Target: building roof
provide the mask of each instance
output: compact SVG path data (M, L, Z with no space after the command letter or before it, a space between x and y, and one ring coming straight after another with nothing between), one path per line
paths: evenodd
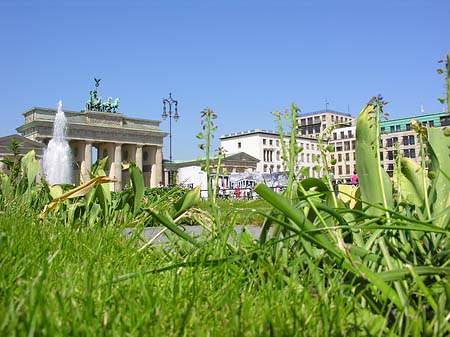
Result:
M0 156L8 155L12 154L8 148L11 144L12 140L16 140L20 144L19 149L21 154L25 154L32 150L35 150L37 156L41 156L46 146L39 142L34 141L20 135L16 134L12 134L4 137L0 137Z
M276 131L267 130L263 129L254 129L252 130L242 131L234 133L222 135L220 138L221 140L235 138L239 138L243 136L259 135L263 135L276 137L279 138L279 133ZM297 135L296 137L297 139L301 139L314 140L313 138ZM285 132L284 137L289 138L290 134Z
M226 165L228 162L237 161L241 162L245 162L251 165L252 164L256 165L260 160L244 152L236 152L234 153L226 153L224 158L222 160L222 165ZM171 163L168 159L163 161L165 167L171 167L176 168L194 166L201 166L205 162L206 158L200 158L195 160L177 161L173 161ZM217 162L218 157L216 156L210 159L213 163Z
M327 113L335 114L354 118L351 114L328 109L324 109L322 110L314 111L306 113L299 113L298 112L297 117L302 117L315 115Z

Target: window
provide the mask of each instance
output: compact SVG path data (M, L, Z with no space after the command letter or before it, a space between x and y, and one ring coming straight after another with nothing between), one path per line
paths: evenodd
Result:
M408 123L406 125L406 131L410 131L411 129L411 125L412 124Z
M306 143L306 149L309 149L309 143Z
M395 129L398 133L401 129L401 126L400 125L396 125L395 128Z
M277 151L276 154L276 160L279 161L280 159L280 151Z
M386 147L392 147L393 145L392 138L388 138L386 141Z
M354 150L356 146L356 141L352 141L352 149Z
M395 126L390 126L390 132L395 132Z
M398 137L393 137L392 140L393 140L393 144L399 143L398 142Z
M305 119L301 119L301 124L302 126L306 125L306 120Z
M345 170L347 175L350 174L350 165L346 165Z
M337 134L335 131L333 134L333 140L337 140Z
M348 136L349 138L353 138L353 135L351 130L348 131Z
M280 144L279 140L276 140L276 146L279 147L280 145Z
M346 161L350 161L350 153L346 153L345 155L345 159Z
M409 138L410 137L406 136L401 137L403 138L403 145L409 145Z
M384 160L384 156L383 152L380 152L380 160L383 161Z
M344 139L345 138L344 133L342 130L340 133L341 139Z
M338 174L341 175L342 175L342 166L338 166Z
M350 142L349 141L345 141L344 144L344 150L349 151L350 149Z
M387 159L389 160L393 160L394 159L393 152L394 151L388 151L387 154Z
M409 158L410 153L408 149L405 149L403 153L404 157Z
M431 127L434 127L434 121L432 120L430 120L428 124L430 128Z
M339 153L338 156L338 161L341 162L342 160L342 154Z
M384 133L385 131L385 127L381 127L381 133Z
M409 153L409 157L412 158L416 158L416 156L415 149L410 149Z
M240 150L241 146L241 142L238 142L237 145L237 146Z
M306 160L309 164L310 160L310 156L309 152L306 156Z
M414 145L415 143L415 137L414 135L410 135L409 138L409 143L410 145Z
M263 139L263 145L266 145L266 139Z
M450 125L450 117L448 116L443 116L445 117L440 117L440 122L441 126L446 126Z
M273 145L273 141L271 138L269 141L269 145L273 146L271 145Z

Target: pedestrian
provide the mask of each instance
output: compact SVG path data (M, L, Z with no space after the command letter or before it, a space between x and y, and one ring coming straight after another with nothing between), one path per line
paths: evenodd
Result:
M358 185L358 174L357 176L356 171L354 171L352 176L351 179L351 184L354 186Z

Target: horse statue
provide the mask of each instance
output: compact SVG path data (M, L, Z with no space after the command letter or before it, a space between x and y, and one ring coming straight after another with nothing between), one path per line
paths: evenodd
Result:
M103 103L102 107L102 111L107 112L111 112L112 110L113 100L112 102L112 97L109 97L106 102Z
M111 105L111 111L113 112L117 112L117 111L119 107L120 99L118 98L117 97Z

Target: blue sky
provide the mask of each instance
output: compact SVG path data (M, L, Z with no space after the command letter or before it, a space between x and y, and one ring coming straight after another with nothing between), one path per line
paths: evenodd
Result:
M208 106L218 114L216 140L223 134L258 128L275 129L273 110L282 110L295 101L304 112L324 109L326 100L330 109L357 114L370 97L381 93L390 103L386 109L393 118L419 114L421 103L426 113L440 112L443 108L436 99L444 94L444 81L436 72L438 60L450 51L450 0L414 0L344 1L306 0L150 1L48 1L1 1L0 8L0 88L1 112L0 135L12 134L23 121L22 112L34 106L55 108L61 98L64 110L81 111L94 84L93 77L102 79L99 89L100 96L121 98L120 112L128 116L161 120L162 100L170 92L179 102L180 121L173 124L173 158L178 160L193 159L201 155L195 135L200 131L200 111ZM161 129L168 131L169 122L161 123ZM165 141L165 154L168 158L168 136Z

